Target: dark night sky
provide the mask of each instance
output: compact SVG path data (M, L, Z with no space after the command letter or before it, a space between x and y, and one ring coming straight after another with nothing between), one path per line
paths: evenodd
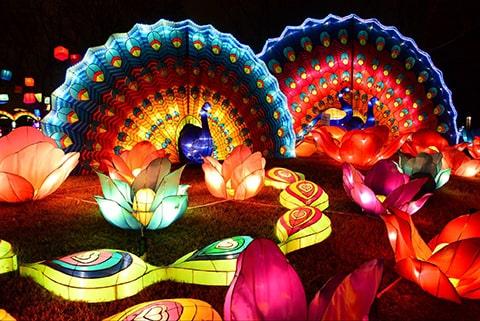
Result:
M0 0L1 39L0 44L0 68L13 69L16 83L22 83L24 75L34 76L42 92L49 93L62 83L68 64L57 62L52 55L53 47L61 44L84 55L87 48L103 44L111 33L128 31L137 22L151 24L162 18L179 21L188 18L199 24L211 24L220 31L232 33L240 42L250 45L255 52L259 52L267 38L278 36L287 25L300 25L306 17L322 18L331 13L343 16L353 12L364 18L378 18L382 24L396 26L403 35L413 38L421 48L431 55L434 63L444 74L445 81L453 92L453 99L461 118L459 124L463 124L463 119L466 114L474 115L474 127L480 127L477 80L480 71L479 50L480 17L473 3L457 1L319 1L271 1L201 1L164 0L160 1L82 0L71 1L63 0Z

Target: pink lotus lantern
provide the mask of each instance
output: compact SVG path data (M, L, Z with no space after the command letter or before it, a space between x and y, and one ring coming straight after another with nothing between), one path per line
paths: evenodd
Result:
M412 215L420 209L432 194L428 193L416 199L415 198L426 182L427 178L416 179L410 181L409 175L401 174L393 161L383 160L378 163L364 176L350 164L343 165L343 184L346 192L365 212L378 215L385 213L390 208L398 208Z
M436 131L431 129L420 129L420 130L412 134L410 138L405 143L402 147L402 152L415 156L422 152L432 154L440 152L445 148L449 146L448 141Z
M224 321L243 320L279 321L284 320L363 320L368 319L368 314L382 277L383 269L383 264L376 259L368 262L347 276L338 276L329 280L315 297L308 308L304 290L300 279L296 272L273 241L265 239L258 239L253 241L245 251L238 257L236 273L226 295L224 307Z
M158 150L148 141L143 141L138 143L130 150L126 150L121 153L120 156L116 155L112 155L111 160L103 160L103 162L106 166L108 168L109 176L113 179L121 180L130 184L134 181L135 177L143 171L154 160L158 158L165 158L166 154L164 150Z
M77 164L79 157L79 153L69 153L65 154L56 144L54 140L45 136L39 131L31 127L19 127L6 136L0 139L0 202L21 202L29 200L36 200L44 198L54 192L64 181Z
M385 126L378 126L365 129L355 129L348 132L338 127L324 126L318 130L318 146L330 157L341 163L348 163L358 168L365 169L369 168L382 159L388 159L396 152L409 136L404 135L391 139L389 137L389 129Z
M222 165L215 159L211 157L205 157L202 167L205 175L205 182L210 193L214 196L219 198L241 200L253 197L258 194L264 185L266 160L262 156L260 152L253 153L248 147L241 145L235 148L228 156Z

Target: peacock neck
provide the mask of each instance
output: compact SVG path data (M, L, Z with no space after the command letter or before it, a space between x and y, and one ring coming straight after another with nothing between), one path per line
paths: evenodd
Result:
M209 130L208 121L208 116L207 112L202 110L201 116L201 120L202 128L203 130L207 130L207 131Z

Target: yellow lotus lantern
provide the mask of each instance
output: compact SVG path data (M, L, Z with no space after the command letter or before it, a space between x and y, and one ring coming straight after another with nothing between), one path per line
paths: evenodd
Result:
M215 197L227 199L243 200L257 195L264 185L265 173L264 169L266 162L259 151L254 153L247 147L242 145L236 147L227 157L222 166L218 161L211 157L205 157L202 167L205 175L205 182L210 193Z
M57 190L77 164L79 157L79 153L69 153L65 154L56 144L54 140L45 136L35 128L29 127L19 127L6 136L0 139L0 202L21 202L31 200L36 200L44 198Z
M0 309L0 321L15 321L16 319L11 316L8 312L2 309Z

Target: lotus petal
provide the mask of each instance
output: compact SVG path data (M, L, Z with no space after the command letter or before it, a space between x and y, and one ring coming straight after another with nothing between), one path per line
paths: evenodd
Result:
M120 228L125 229L132 229L137 230L141 229L141 225L138 220L133 217L130 210L123 207L120 204L113 200L107 199L98 196L94 196L100 208L100 210L104 218L111 224Z
M180 168L168 174L164 177L156 191L156 194L151 206L154 209L161 203L163 199L168 197L173 196L178 194L179 185L181 176L185 165Z
M150 222L146 228L150 230L162 229L167 227L180 218L185 212L187 208L188 204L188 196L184 195L175 195L173 196L169 196L163 199L160 205L156 209Z
M52 139L46 136L40 131L32 127L27 126L23 126L17 128L7 135L0 138L0 161L4 159L5 157L23 149L28 146L32 144L42 142L46 142L50 144L55 147L57 147L56 142Z
M233 151L229 154L225 160L222 165L222 171L221 173L225 181L228 181L231 177L235 169L249 158L252 154L251 150L247 146L241 145L233 149Z
M224 307L224 317L225 321L236 320L305 320L307 307L305 295L302 284L297 274L274 242L266 239L258 239L253 241L245 251L238 257L236 274L227 292Z
M448 182L450 178L451 170L452 169L448 168L438 172L436 176L435 175L434 180L436 184L436 188L438 189L442 187Z
M210 157L205 157L202 166L205 176L205 181L207 188L212 195L219 198L227 198L226 188L225 181L221 173L222 172L221 168L222 168L220 163L214 159Z
M447 243L451 243L460 240L471 238L480 238L480 211L473 214L463 215L456 218L447 223L440 233L430 240L429 246L432 250L436 248L439 244Z
M132 185L132 189L135 191L139 190L143 188L149 188L153 190L157 190L165 177L169 172L170 174L171 164L169 160L165 158L156 158L144 169L141 171L133 181Z
M49 195L58 189L78 163L80 155L77 151L76 153L69 153L63 156L63 163L56 169L49 174L46 178L41 186L35 194L34 199L41 199Z
M0 172L0 202L21 202L33 199L34 193L35 192L33 186L27 180L22 177L15 174L8 173L4 172Z
M455 302L460 303L460 298L452 284L446 275L436 266L428 262L412 258L406 258L396 263L396 270L401 276L411 281L416 283L425 291L437 297Z
M350 195L350 190L357 184L363 184L364 180L364 176L351 165L349 164L344 164L342 168L343 168L343 182L344 188L348 195L349 193Z
M331 135L332 130L329 128L332 126L322 126L318 131L317 140L318 138L318 146L321 146L323 152L333 159L339 162L343 162L339 152L340 152L340 142ZM344 135L346 132L344 130Z
M427 180L426 178L423 178L410 181L406 184L400 186L389 194L386 198L384 202L385 208L401 208L408 204L408 213L413 214L421 208L426 201L432 194L426 194L422 196L421 200L417 203L409 204L413 199L420 191Z
M133 197L131 187L126 182L112 179L104 174L97 172L105 199L112 200L118 203L122 207L131 212L132 211L131 204Z
M166 153L162 150L158 151L149 141L143 141L138 143L129 151L121 155L125 162L132 172L137 169L142 170L146 168L154 159L164 157Z
M383 270L383 262L376 259L365 263L347 276L341 275L330 279L316 295L309 307L308 320L366 320L375 297L382 278Z
M375 214L380 215L386 211L382 204L377 198L374 192L370 188L363 184L356 184L350 191L350 195L354 202L356 203L363 209L367 212Z
M434 130L430 129L420 129L411 135L410 140L405 143L402 147L402 151L413 156L417 156L419 153L423 152L431 154L441 151L449 145L447 140Z
M264 184L264 180L265 172L263 169L259 169L245 177L243 179L239 184L237 184L233 198L236 200L242 200L253 197L258 194L261 190Z
M375 194L388 195L397 188L405 184L409 181L408 175L403 174L399 172L396 166L393 162L385 160L381 160L376 164L369 170L365 176L364 184L374 191Z

